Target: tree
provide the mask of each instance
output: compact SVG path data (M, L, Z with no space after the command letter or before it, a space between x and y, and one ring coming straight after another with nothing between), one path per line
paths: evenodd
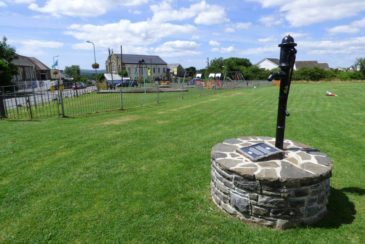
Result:
M129 75L127 71L128 70L123 69L123 70L118 72L118 74L122 77L128 77Z
M236 71L240 71L242 68L243 67L248 67L252 66L252 65L249 59L243 58L232 57L224 60L224 63L225 71L230 72Z
M320 68L316 67L306 67L295 71L293 75L293 79L296 80L306 80L317 81L325 79L327 77L326 72L326 71Z
M72 77L74 81L79 81L80 79L80 67L77 65L72 65L69 67L65 67L64 73L69 76Z
M15 60L16 56L15 49L9 46L6 42L7 41L6 37L3 37L3 39L0 43L0 86L6 86L11 85L11 80L13 75L17 74L17 67L13 64L11 63L14 58Z
M207 75L209 75L209 73L214 73L223 72L224 60L221 56L220 58L216 58L210 61L209 66L207 69Z
M365 58L358 58L355 63L355 67L358 68L361 73L364 79L365 77Z
M186 73L186 76L190 77L194 77L195 76L197 72L195 67L191 66L192 67L189 67L185 69Z
M9 46L6 42L7 41L6 37L3 37L3 40L0 42L0 118L2 118L6 117L6 113L4 101L4 96L3 98L2 93L6 91L8 89L13 89L10 87L1 87L2 86L7 86L11 85L12 76L16 74L17 74L17 67L13 64L11 63L14 58L15 60L16 56L15 49Z

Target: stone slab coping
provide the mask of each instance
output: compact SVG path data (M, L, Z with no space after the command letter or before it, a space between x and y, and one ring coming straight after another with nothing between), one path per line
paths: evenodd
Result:
M332 170L332 161L327 155L317 150L306 145L289 140L284 140L284 151L285 155L283 159L279 160L271 160L256 162L251 161L250 159L235 151L240 148L262 142L275 146L275 138L259 136L248 136L231 139L228 139L214 146L211 152L211 157L222 169L227 170L241 176L251 180L265 181L273 183L277 183L283 185L309 185L330 177Z

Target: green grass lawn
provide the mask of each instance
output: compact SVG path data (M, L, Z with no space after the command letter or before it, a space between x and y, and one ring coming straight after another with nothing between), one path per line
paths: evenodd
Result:
M315 226L281 231L249 225L220 211L212 202L210 196L210 151L213 145L225 139L247 135L258 135L275 136L278 91L276 87L235 90L188 99L176 99L157 105L66 119L48 119L36 121L0 121L0 242L98 242L102 241L137 242L205 242L330 243L365 243L365 237L365 83L320 83L316 84L297 84L292 86L288 107L291 116L287 120L286 137L315 147L325 152L333 159L334 165L328 215ZM337 93L338 97L325 97L327 90Z

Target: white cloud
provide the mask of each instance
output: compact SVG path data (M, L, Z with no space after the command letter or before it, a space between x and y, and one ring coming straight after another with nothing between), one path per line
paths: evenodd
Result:
M363 19L355 21L347 25L342 25L336 26L332 28L328 29L328 32L332 34L345 33L356 33L360 31L361 29L365 28L365 18L363 18Z
M279 16L272 15L270 16L265 16L260 18L259 21L259 22L268 27L279 25L283 23L283 21L281 17Z
M364 53L365 49L365 36L362 37L348 38L345 40L332 40L312 41L308 41L298 42L298 47L304 49L308 54L319 55L338 54L353 55L357 55L360 53Z
M210 40L209 43L210 46L215 47L220 46L220 43L218 41Z
M174 9L171 5L171 1L167 0L157 5L152 5L151 9L153 13L153 20L159 22L176 21L180 21L184 20L193 19L195 24L206 25L220 24L228 21L226 15L225 10L222 6L209 4L204 0L197 3L191 5L187 8Z
M8 5L4 2L0 1L0 7L6 7Z
M285 18L291 25L296 26L303 26L321 22L331 20L343 19L344 18L354 16L364 11L365 11L365 0L314 0L290 0L292 1L284 0L255 0L258 2L264 7L279 7L280 12L284 14Z
M115 0L47 0L42 7L35 2L24 0L17 0L20 1L32 3L28 6L31 10L49 14L56 16L64 15L69 16L92 17L99 16L105 14L109 10L117 7L124 6L132 6L144 4L148 2L148 0L121 0L117 1Z
M73 48L78 49L83 49L87 48L84 42L89 39L94 42L97 48L119 48L122 44L124 50L129 53L137 52L150 53L150 46L159 42L165 38L190 35L196 32L196 28L191 25L179 25L168 23L158 23L150 20L138 22L131 22L128 20L120 20L119 22L102 25L93 25L89 24L81 25L76 24L69 27L66 33L67 34L72 36L82 42L74 45Z
M252 24L251 22L240 22L236 23L233 23L226 26L225 31L226 32L230 33L235 32L239 30L245 30L250 28Z
M16 52L24 55L35 56L36 56L45 54L47 50L45 49L57 49L63 47L64 45L63 43L55 41L51 41L37 40L32 39L30 40L14 41L15 44L17 44Z
M236 31L235 30L233 27L229 26L227 26L224 31L228 33L232 33Z
M199 51L197 50L199 46L196 42L192 41L175 40L177 41L172 41L166 42L154 49L154 52L159 55L161 55L167 57L188 56L194 55L198 55Z
M211 49L211 51L216 52L222 53L225 54L232 53L237 51L235 47L233 46L229 46L227 47L215 47Z
M277 46L269 45L271 46L266 46L260 47L250 48L242 50L240 52L241 55L255 55L266 56L271 55L275 53L279 54L279 50Z
M4 1L12 4L16 3L14 4L30 4L35 2L35 0L6 0Z
M259 37L258 42L265 43L269 42L273 42L276 40L272 37L267 37L265 38L260 38Z
M308 33L300 32L286 32L285 34L284 32L282 36L291 35L295 40L296 41L297 39L301 39L306 38L310 35Z

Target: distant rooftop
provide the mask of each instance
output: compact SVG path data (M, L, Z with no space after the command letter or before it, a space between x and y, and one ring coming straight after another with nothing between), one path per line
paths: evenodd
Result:
M123 63L128 64L138 64L140 60L144 60L145 64L152 64L167 65L167 63L158 56L154 55L146 55L128 54L122 54L124 55L119 54L115 54L113 55L117 55L119 59L122 59Z

